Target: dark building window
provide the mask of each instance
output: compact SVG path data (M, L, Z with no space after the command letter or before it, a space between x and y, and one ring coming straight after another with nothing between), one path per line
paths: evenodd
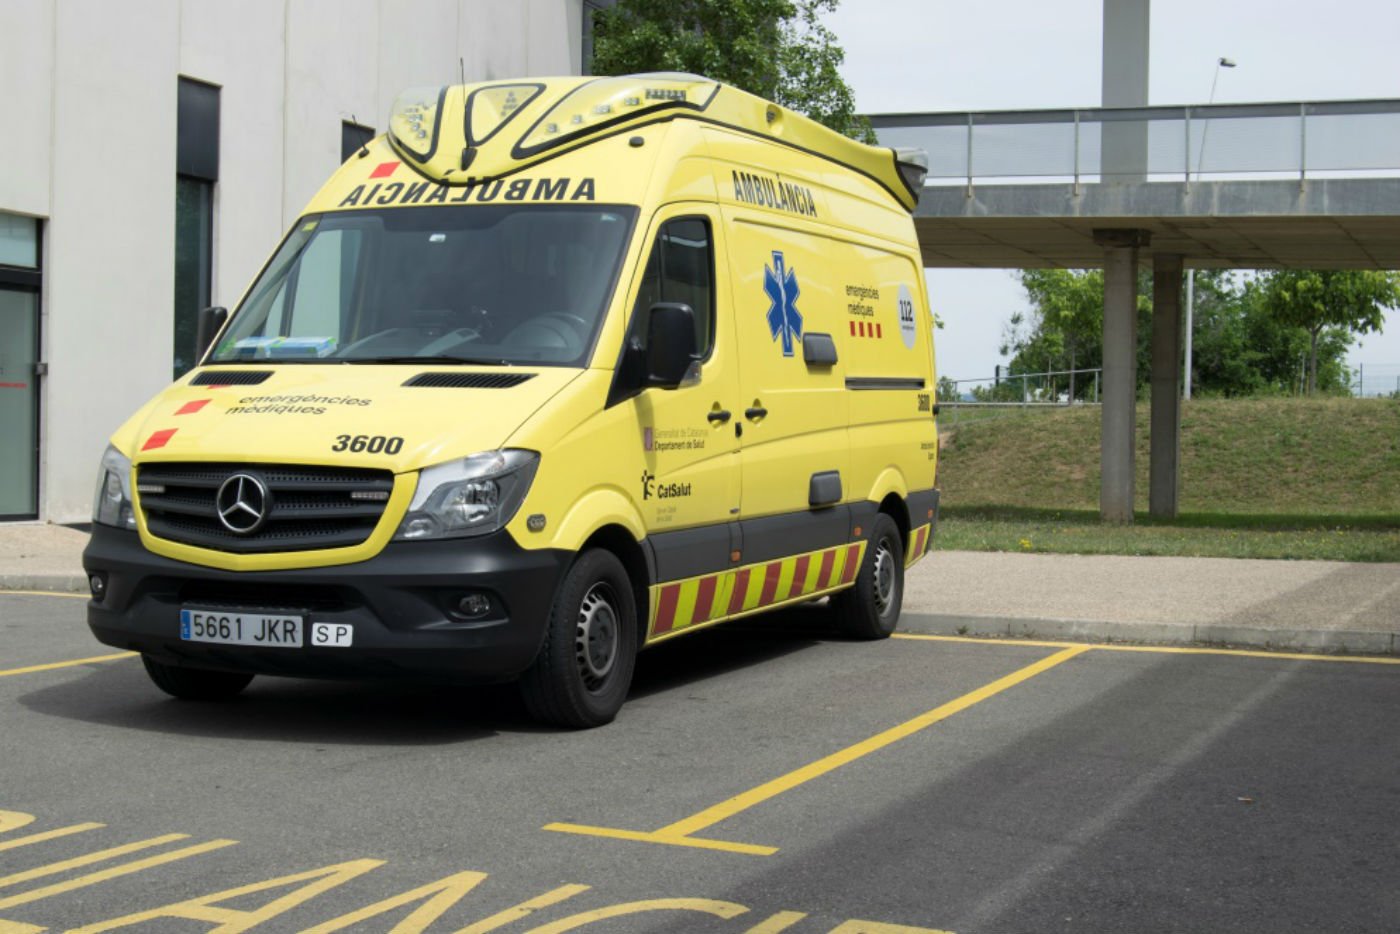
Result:
M39 414L39 381L43 372L39 354L40 348L41 224L37 219L0 212L0 520L36 518L38 514Z
M375 129L347 121L342 121L341 155L342 162L347 160L362 147L367 145L375 136Z
M176 379L195 364L195 344L198 312L212 303L212 262L214 186L218 179L220 107L218 87L186 78L179 78L177 125L177 168L176 191L173 370Z

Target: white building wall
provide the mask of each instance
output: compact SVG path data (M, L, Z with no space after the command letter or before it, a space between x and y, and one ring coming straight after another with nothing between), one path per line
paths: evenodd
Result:
M54 57L54 10L50 0L5 0L0 6L0 123L10 140L4 159L4 170L0 172L0 209L33 216L46 216L49 212L53 125L50 117Z
M145 0L3 0L0 4L0 124L25 142L10 148L0 180L0 210L44 218L43 342L50 373L42 388L40 516L58 523L87 520L97 461L110 433L169 380L171 369L177 88L180 75L220 86L220 169L215 191L213 301L232 307L284 232L339 162L343 119L383 129L394 97L407 86L457 83L464 66L467 81L580 72L582 0Z
M169 382L171 371L178 17L167 0L65 0L55 5L54 67L51 76L53 109L52 192L46 240L42 303L46 311L42 344L50 372L43 386L45 442L41 449L41 515L60 521L84 520L89 513L95 467L108 435L144 400Z

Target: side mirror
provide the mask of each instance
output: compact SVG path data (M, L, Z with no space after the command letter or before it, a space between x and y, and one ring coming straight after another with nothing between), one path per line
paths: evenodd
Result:
M216 306L202 309L198 314L194 358L196 362L200 361L227 320L229 311L225 308Z
M644 387L678 388L685 378L692 364L699 356L695 332L693 311L689 305L676 303L656 303L651 306L648 312Z

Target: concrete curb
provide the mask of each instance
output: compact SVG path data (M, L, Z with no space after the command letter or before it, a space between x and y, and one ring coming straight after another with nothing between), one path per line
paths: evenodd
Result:
M1374 631L1274 629L1211 623L1135 623L1038 618L983 617L906 613L901 616L901 630L940 635L968 635L1112 642L1154 643L1185 645L1223 645L1263 649L1363 655L1400 655L1400 633Z
M78 574L0 574L0 592L9 591L43 591L88 594L88 585L86 575Z

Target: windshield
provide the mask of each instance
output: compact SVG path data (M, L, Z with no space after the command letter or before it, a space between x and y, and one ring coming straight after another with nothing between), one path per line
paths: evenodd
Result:
M303 218L264 270L210 357L210 362L463 362L494 364L584 365L591 352L636 213L636 208L490 205L334 213Z

